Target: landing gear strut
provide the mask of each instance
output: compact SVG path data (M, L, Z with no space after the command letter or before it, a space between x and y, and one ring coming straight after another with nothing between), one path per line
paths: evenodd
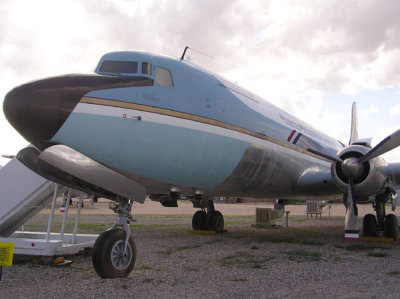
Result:
M207 213L202 203L198 206L202 208L194 214L192 220L192 226L193 230L208 230L215 231L219 233L223 232L224 228L224 220L223 216L221 212L215 210L213 200L207 199ZM203 204L204 200L201 200Z
M385 207L385 203L389 200L393 200L393 195L389 188L385 192L377 196L376 197L373 204L374 209L376 212L376 218L374 215L370 214L365 215L363 221L363 232L364 236L373 237L382 235L387 238L391 238L397 241L398 235L398 223L397 218L394 214L390 214L386 215Z
M123 278L128 276L134 267L137 253L133 235L130 231L129 223L134 220L131 214L131 210L133 201L125 198L120 198L118 197L116 202L110 203L110 209L119 214L116 222L111 229L101 234L96 240L93 249L92 262L95 270L100 277L105 278Z

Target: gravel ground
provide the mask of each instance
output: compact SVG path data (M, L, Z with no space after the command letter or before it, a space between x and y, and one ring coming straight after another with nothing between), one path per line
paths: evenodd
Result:
M3 267L3 280L0 284L0 298L32 297L37 298L113 298L117 296L125 298L296 298L302 297L319 298L400 298L400 242L391 244L375 243L349 243L343 241L343 218L308 220L303 216L290 216L289 227L258 229L250 226L255 222L254 216L239 215L225 216L228 233L213 235L194 235L187 232L191 225L191 215L162 215L152 216L144 214L137 216L138 220L133 226L138 254L135 270L125 279L100 279L93 270L90 256L84 254L65 257L74 262L68 266L58 267L37 263L18 257L12 267ZM89 215L82 215L80 232L100 232L116 217L112 215ZM26 225L26 229L37 228L47 221L45 212L36 216ZM55 222L59 222L62 216L56 216Z

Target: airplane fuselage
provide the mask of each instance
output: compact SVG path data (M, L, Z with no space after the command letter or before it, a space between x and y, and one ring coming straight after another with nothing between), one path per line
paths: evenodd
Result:
M130 87L111 85L106 88L90 91L81 98L68 117L49 142L57 144L64 144L99 162L144 184L148 193L165 193L174 187L179 188L184 195L199 190L211 195L250 196L256 197L277 196L291 197L297 181L304 171L311 168L328 169L331 164L305 151L309 148L332 154L343 148L342 144L318 131L296 118L243 89L227 81L184 62L140 52L117 52L103 55L95 72L101 75L136 79L139 83Z

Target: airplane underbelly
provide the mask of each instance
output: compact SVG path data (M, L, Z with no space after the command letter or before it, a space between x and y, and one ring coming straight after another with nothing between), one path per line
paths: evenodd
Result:
M229 177L237 166L246 150L252 144L235 136L231 131L215 126L149 112L129 110L121 108L108 107L86 104L79 104L51 141L67 145L101 163L115 169L147 179L178 186L183 186L201 189L212 189L219 185Z

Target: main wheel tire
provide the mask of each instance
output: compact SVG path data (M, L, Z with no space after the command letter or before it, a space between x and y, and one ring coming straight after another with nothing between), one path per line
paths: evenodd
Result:
M363 236L369 237L373 237L377 236L377 222L376 217L372 214L368 214L364 216L363 221Z
M130 234L128 241L128 245L124 257L122 254L125 245L126 231L117 227L116 229L112 229L102 233L96 240L93 248L92 263L97 274L102 278L123 278L128 276L134 268L137 254L136 246L133 238L133 234Z
M384 231L383 233L385 237L389 238L393 238L393 240L397 240L398 236L398 223L397 218L394 214L390 214L386 216L384 222Z
M192 222L192 226L193 230L207 230L207 214L205 211L199 210L193 215Z
M209 230L214 230L218 233L219 233L223 232L224 228L224 219L222 213L218 211L216 211L210 215L209 216L207 220L207 225Z

